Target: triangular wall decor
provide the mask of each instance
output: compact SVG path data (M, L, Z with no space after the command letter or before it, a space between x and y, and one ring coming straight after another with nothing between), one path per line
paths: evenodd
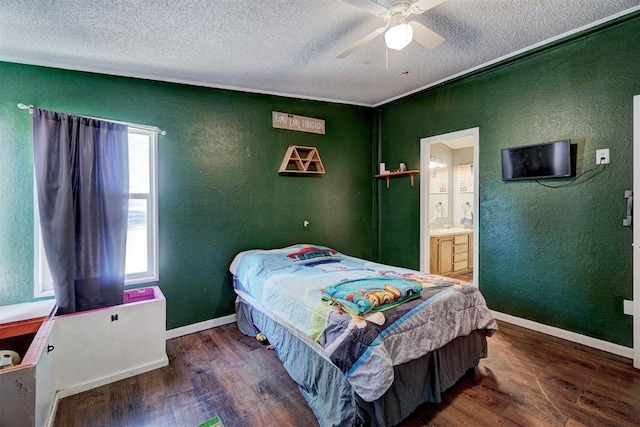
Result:
M296 173L319 174L325 173L323 165L316 147L294 146L293 145L288 147L279 170L280 173Z

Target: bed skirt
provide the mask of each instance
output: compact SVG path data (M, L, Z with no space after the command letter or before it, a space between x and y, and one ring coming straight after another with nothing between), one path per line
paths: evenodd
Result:
M480 330L473 331L470 335L460 337L418 359L394 367L394 382L382 397L372 402L363 401L352 389L344 374L327 358L320 354L303 340L259 310L238 297L236 301L236 316L238 328L246 335L255 336L259 331L266 335L276 352L285 369L298 386L322 427L337 426L393 426L409 416L422 403L441 403L441 393L448 389L470 369L476 366L480 359L487 356L487 344L485 332Z

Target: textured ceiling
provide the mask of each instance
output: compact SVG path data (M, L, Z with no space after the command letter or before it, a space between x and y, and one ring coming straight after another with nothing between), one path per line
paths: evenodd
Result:
M404 51L387 51L382 35L342 60L334 58L343 50L384 24L382 19L340 0L196 0L174 1L132 0L0 0L0 60L177 82L371 106L378 105L573 31L640 8L640 0L449 0L414 18L445 38L442 44L430 51L413 41Z

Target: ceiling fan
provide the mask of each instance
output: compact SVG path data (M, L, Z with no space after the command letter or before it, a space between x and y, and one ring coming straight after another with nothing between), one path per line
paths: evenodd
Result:
M413 39L428 49L435 48L445 39L417 21L405 22L409 16L420 14L447 0L392 0L387 3L391 4L387 7L373 0L342 0L348 3L384 19L385 26L377 29L338 54L335 58L344 58L359 48L384 33L387 47L391 49L400 50L407 46Z

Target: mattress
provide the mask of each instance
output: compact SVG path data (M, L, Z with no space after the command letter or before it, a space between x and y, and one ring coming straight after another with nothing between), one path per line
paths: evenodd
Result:
M299 244L280 249L244 251L238 254L229 268L234 277L234 288L244 303L256 308L288 331L340 370L356 394L365 401L372 402L382 397L394 382L394 367L410 362L446 345L457 337L467 336L478 329L489 336L498 328L478 288L469 283L458 280L385 265L351 257L324 246ZM371 294L393 289L400 299L406 297L401 290L417 286L418 293L400 302L374 298ZM347 304L363 296L369 298L373 306L355 310ZM340 299L326 291L337 287L351 289L353 296L345 292Z

